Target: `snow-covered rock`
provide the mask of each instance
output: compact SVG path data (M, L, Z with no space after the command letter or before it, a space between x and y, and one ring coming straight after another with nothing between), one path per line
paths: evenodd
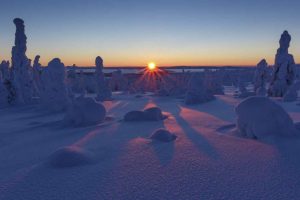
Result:
M59 58L55 58L47 64L49 65L44 70L42 74L42 83L43 87L40 92L42 105L47 109L55 111L58 111L65 110L70 102L67 92L65 84L65 69L64 65L60 60Z
M15 46L13 46L12 51L12 69L13 75L12 73L13 82L12 82L16 91L16 95L14 101L17 103L23 104L23 103L27 104L32 102L33 90L33 86L30 69L31 70L30 60L27 58L26 53L27 48L26 44L27 42L27 38L25 34L25 29L24 22L21 18L17 18L13 21L16 27L15 40Z
M269 96L280 97L284 96L288 89L293 83L296 75L296 71L295 62L292 54L289 54L288 50L290 45L291 37L287 31L284 31L282 35L281 36L279 43L280 43L280 47L277 51L275 62L273 69L273 76L270 85L269 92Z
M112 96L112 93L109 87L109 83L108 82L105 78L103 71L104 66L103 65L103 59L99 56L97 56L95 61L96 67L95 78L96 82L97 100L102 101L111 100Z
M203 81L201 77L200 73L194 73L191 77L188 86L188 90L185 97L185 103L189 105L190 104L198 104L207 102L215 99L215 98L204 86Z
M93 98L80 96L81 97L75 98L67 111L67 112L64 119L64 122L69 125L78 126L94 125L100 123L104 121L106 116L106 110L104 106L100 103L96 102Z
M144 112L146 120L153 121L159 121L164 119L166 117L162 114L162 110L158 107L150 107L152 108L145 109Z
M94 157L92 153L81 148L77 146L68 146L66 147L60 148L50 155L48 164L52 167L57 168L65 168L78 166L83 165L91 164L95 162Z
M273 101L266 97L260 97L257 96L248 98L243 101L237 106L235 110L237 115L237 126L238 134L243 137L251 138L256 139L263 139L267 138L271 136L283 136L281 137L296 136L297 132L294 125L292 120L286 111L280 106Z
M285 102L289 102L296 101L298 98L298 92L300 89L300 81L295 82L293 85L291 85L286 93L283 98L284 103Z
M176 140L177 136L176 135L169 132L168 130L164 129L159 129L155 131L150 135L150 137L149 138L153 140L159 141L162 142L171 142L175 140Z
M153 107L146 109L142 111L131 111L124 115L124 121L158 121L163 120L167 117L163 115L161 109L157 107Z
M124 117L124 121L130 122L131 121L145 121L145 113L142 111L131 111L127 113L126 113Z

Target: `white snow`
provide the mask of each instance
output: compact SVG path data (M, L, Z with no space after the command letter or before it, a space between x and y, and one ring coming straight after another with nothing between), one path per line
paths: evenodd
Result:
M246 99L237 105L236 109L237 119L237 128L241 136L249 138L262 139L268 138L272 136L279 136L286 137L299 135L296 130L292 120L286 111L280 106L273 101L266 97L251 97Z
M188 89L185 98L185 103L188 105L195 104L199 104L204 103L210 101L214 99L214 97L210 91L206 88L201 77L200 73L193 73L188 84Z
M131 111L125 114L124 119L124 121L128 121L126 122L133 121L158 121L163 120L167 117L163 115L162 110L158 107L151 107L141 111Z
M284 96L288 89L293 83L296 76L296 68L294 58L292 54L289 54L289 50L291 39L291 37L288 31L284 31L279 41L280 46L277 52L275 59L275 63L273 69L273 76L270 84L269 93L270 96L280 97Z
M300 89L300 81L295 82L293 85L292 84L289 88L286 93L283 97L283 101L288 102L296 101L298 98L298 92Z
M69 107L65 117L64 120L65 123L70 125L77 126L84 126L96 124L103 122L105 118L106 114L106 110L104 106L99 102L97 102L93 99L94 98L81 96L75 99L74 99L72 103Z
M49 62L47 68L45 68L41 76L43 88L40 91L40 95L42 106L46 109L50 110L57 111L65 110L69 104L69 100L66 87L65 84L65 69L64 65L60 60L59 58L55 58Z
M156 130L151 134L149 138L153 140L156 140L162 142L171 142L175 140L177 138L176 135L173 134L168 131L169 130L163 129L159 129L157 130Z
M136 98L132 95L114 95L114 102L103 102L108 115L116 119L109 124L75 128L62 126L63 113L44 113L38 110L36 106L12 107L0 110L0 199L10 200L21 199L42 200L59 199L70 199L74 200L85 199L162 199L166 200L177 199L199 200L234 199L244 200L263 199L279 200L284 199L297 199L300 195L300 159L298 155L300 151L300 139L296 138L281 140L276 144L269 144L260 141L230 136L216 130L224 126L235 122L234 107L241 101L228 95L216 96L217 100L191 107L185 105L181 100L165 97L160 98L146 95L142 98ZM118 121L130 110L142 110L155 106L161 108L169 117L163 121L158 121L131 123L123 123ZM161 128L165 129L179 137L171 143L150 142L146 138L156 130ZM294 102L290 103L278 102L295 122L300 122L300 107ZM69 150L70 146L80 148ZM56 165L46 165L51 161Z
M75 166L90 164L94 162L92 153L79 147L74 145L75 146L69 146L61 148L60 148L53 153L49 156L48 164L53 167L56 168L76 167Z

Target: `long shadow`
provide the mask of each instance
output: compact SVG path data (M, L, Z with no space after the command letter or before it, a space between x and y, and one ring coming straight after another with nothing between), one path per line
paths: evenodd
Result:
M177 106L175 108L170 106L163 106L166 107L166 111L170 112L175 118L178 124L184 132L189 139L193 142L200 152L203 152L209 156L214 159L217 159L219 156L217 152L213 146L208 142L206 138L202 136L200 132L197 131L193 128L191 126L180 114L181 114L181 110L180 106L181 104L179 100L172 100L178 102ZM153 101L159 106L162 104L158 101Z
M202 152L214 159L218 159L219 157L219 155L213 146L209 143L205 137L203 137L201 133L197 131L193 128L191 126L183 117L179 116L177 118L178 125L179 124L188 138L193 142L200 152Z
M169 164L172 160L174 156L174 152L175 148L174 146L174 142L176 142L176 139L175 141L167 143L157 142L155 141L151 143L155 153L156 157L159 159L161 166L165 166Z

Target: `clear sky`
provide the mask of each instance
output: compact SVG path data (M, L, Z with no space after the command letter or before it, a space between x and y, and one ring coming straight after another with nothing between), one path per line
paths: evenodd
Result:
M106 66L142 66L153 60L160 66L191 65L201 66L208 65L214 66L233 65L255 65L261 58L266 58L269 64L273 64L274 56L278 47L278 41L283 30L287 29L292 36L290 51L298 63L300 62L300 0L0 0L0 59L10 59L10 54L14 39L15 28L12 20L16 17L24 18L28 40L28 57L33 58L37 54L41 55L42 64L47 64L53 57L59 57L67 65L75 64L79 66L93 66L95 57L99 55L103 57Z

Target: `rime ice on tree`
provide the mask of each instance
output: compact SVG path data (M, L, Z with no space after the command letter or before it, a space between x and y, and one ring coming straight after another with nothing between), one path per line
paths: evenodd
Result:
M188 104L195 104L204 103L214 99L214 97L204 86L204 84L200 74L198 73L194 73L191 77L189 82L188 85L188 89L187 93L185 97L185 103Z
M300 89L300 81L296 81L293 85L290 86L288 90L283 97L283 101L285 102L289 102L296 101L298 98L298 92Z
M127 88L127 81L123 75L121 70L117 70L113 72L112 71L111 83L112 84L110 84L113 91L125 91Z
M69 99L67 93L66 87L64 82L65 80L65 68L63 63L57 58L54 59L48 63L48 67L46 68L42 74L42 82L43 88L40 93L41 95L41 100L43 105L47 108L51 110L58 111L66 109L69 103Z
M41 81L41 72L42 74L41 64L39 62L40 57L41 56L37 55L34 60L33 67L33 79L35 94L38 95L40 90L42 90Z
M8 93L6 88L4 84L4 82L2 78L1 71L0 72L0 108L2 108L8 105Z
M97 100L103 101L111 99L112 94L107 81L106 82L105 77L103 71L103 59L99 56L97 56L95 62L96 66L96 70L95 75L96 84Z
M10 65L9 61L7 61L3 60L0 65L0 72L2 75L2 80L5 81L10 79L10 78L9 63Z
M292 55L288 53L288 49L290 45L291 37L287 31L284 31L282 35L281 36L279 43L280 43L280 47L277 51L277 53L275 59L275 63L273 71L273 75L270 86L269 93L270 96L281 97L285 94L289 87L293 84L296 73L294 60L293 55Z
M33 91L32 82L30 75L30 60L27 58L26 53L27 48L26 44L27 38L25 34L25 29L24 22L21 18L17 18L13 21L16 27L15 40L15 46L13 46L12 51L12 64L13 80L13 84L16 90L16 96L14 100L18 103L30 103L32 99L32 95Z
M265 96L267 91L266 90L266 84L268 76L268 64L265 59L262 59L257 65L256 72L255 70L254 83L254 90L258 96Z

